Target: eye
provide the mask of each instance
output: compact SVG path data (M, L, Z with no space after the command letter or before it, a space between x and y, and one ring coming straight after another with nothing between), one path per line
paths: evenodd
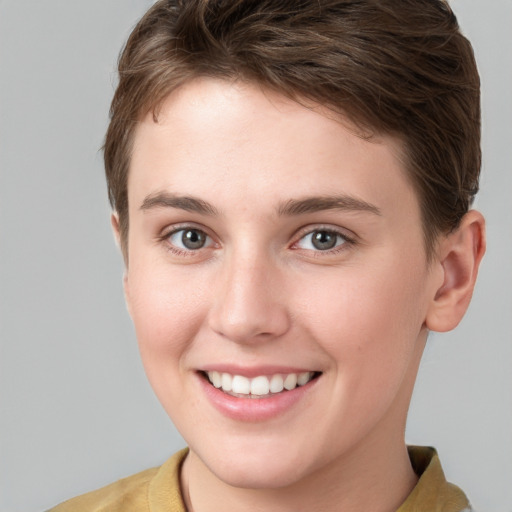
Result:
M173 232L167 237L168 242L178 250L187 251L195 251L212 245L212 240L208 235L199 229L191 228L186 228L184 229L180 229Z
M341 246L349 241L344 236L337 232L331 230L321 229L319 230L315 230L305 235L297 242L296 246L301 249L320 251L328 251Z

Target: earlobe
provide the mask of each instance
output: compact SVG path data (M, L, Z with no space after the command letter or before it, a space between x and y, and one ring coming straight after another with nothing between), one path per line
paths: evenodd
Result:
M476 280L480 263L485 251L485 221L483 217L478 211L472 210L464 216L458 229L441 240L436 263L441 266L444 278L442 285L437 289L435 295L430 303L426 319L426 325L429 330L441 332L449 331L456 327L463 317L470 303Z

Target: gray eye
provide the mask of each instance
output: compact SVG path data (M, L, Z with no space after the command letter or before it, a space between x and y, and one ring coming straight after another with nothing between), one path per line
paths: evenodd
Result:
M327 231L316 231L312 233L311 243L314 247L319 250L326 250L334 248L336 246L339 236L335 233Z
M198 230L184 230L182 236L182 242L185 247L189 249L197 249L201 248L205 245L206 241L206 235L202 232Z
M197 250L205 247L210 244L211 240L204 232L198 229L181 229L176 231L169 236L169 242L176 247L183 250Z
M297 245L302 249L317 251L327 251L343 245L346 241L346 240L339 232L322 229L323 230L315 230L303 236Z

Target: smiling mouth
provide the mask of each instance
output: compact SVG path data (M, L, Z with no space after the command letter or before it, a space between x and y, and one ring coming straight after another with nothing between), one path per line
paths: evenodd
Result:
M268 398L278 394L290 391L300 386L304 386L321 374L320 372L310 371L298 373L276 374L269 376L262 375L250 378L240 375L234 375L226 372L211 371L203 373L211 385L229 395L240 398Z

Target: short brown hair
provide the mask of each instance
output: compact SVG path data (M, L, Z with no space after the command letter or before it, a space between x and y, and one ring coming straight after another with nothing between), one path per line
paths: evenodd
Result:
M455 229L469 208L477 189L481 162L479 78L471 45L461 33L455 16L445 0L160 0L153 5L133 30L119 59L119 81L110 110L111 119L104 146L104 156L110 203L119 216L122 248L126 249L128 222L127 180L135 127L142 116L153 110L154 117L163 100L180 85L200 76L206 76L253 81L296 100L312 100L346 116L367 134L376 133L397 135L403 144L403 158L420 203L427 256L431 256L438 235Z

